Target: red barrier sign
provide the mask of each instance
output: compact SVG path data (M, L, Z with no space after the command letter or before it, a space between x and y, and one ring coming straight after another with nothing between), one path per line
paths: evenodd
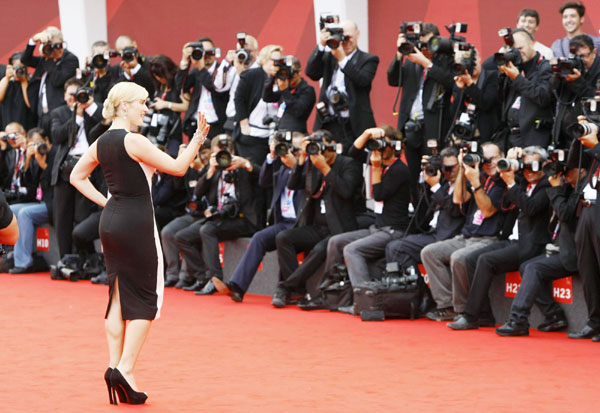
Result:
M37 231L36 247L37 251L49 251L49 228L38 228Z
M553 297L558 303L572 304L573 300L572 283L572 278L570 276L553 281ZM505 296L511 298L515 297L519 289L521 282L521 277L519 272L506 273L505 292Z
M219 242L218 247L219 245L219 260L222 268L224 268L225 264L224 262L225 252L225 246L224 242Z

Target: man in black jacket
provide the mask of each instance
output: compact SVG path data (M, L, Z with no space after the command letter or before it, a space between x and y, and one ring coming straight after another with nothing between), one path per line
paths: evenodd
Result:
M552 296L552 281L571 275L577 275L577 261L575 239L575 232L577 224L577 210L580 198L580 190L585 185L586 169L568 168L564 175L560 173L548 178L551 187L547 189L548 195L556 218L554 227L559 233L553 241L558 250L554 250L550 255L542 254L523 263L519 269L522 279L518 292L512 303L508 321L502 326L496 329L497 334L503 336L524 336L529 335L529 325L528 318L535 301L545 317L545 321L538 326L538 330L543 332L556 331L567 327L568 323L563 310L554 300Z
M439 148L444 146L443 139L446 135L452 119L450 103L454 82L451 68L453 61L453 57L439 53L433 55L425 45L421 51L415 47L413 53L407 55L407 61L403 63L403 54L397 52L387 72L388 85L402 87L402 97L399 112L398 129L404 133L405 139L405 155L411 175L411 194L415 200L417 196L417 184L420 171L421 156L429 153L426 141L435 140ZM435 35L439 35L438 29L434 24L425 23L422 28L420 35L420 42L426 45L429 39ZM398 48L406 41L404 34L400 33L398 37Z
M196 284L188 288L200 294L212 294L217 291L210 280L212 276L222 279L223 273L219 257L218 242L249 236L264 226L264 218L262 201L263 197L257 185L260 167L242 157L233 155L233 145L230 137L226 135L217 135L211 142L211 155L207 172L199 178L194 193L197 200L205 198L209 208L203 212L206 219L198 220L185 229L177 232L175 240L187 267L188 275L196 279ZM220 164L223 158L217 159L217 153L226 150L231 158L229 165Z
M504 90L503 105L503 116L510 130L508 141L509 147L515 146L519 147L536 146L547 147L550 142L554 106L550 83L550 79L552 75L550 64L534 48L534 40L530 33L523 29L513 30L514 48L520 50L522 65L515 66L512 61L498 67L501 73L506 74L508 85L501 79L500 83Z
M277 116L278 120L278 129L285 131L296 131L307 134L306 122L311 113L316 100L314 88L310 85L301 77L300 70L301 69L300 62L297 58L288 56L292 61L291 66L287 66L287 61L282 66L280 60L275 67L276 73L268 77L263 92L263 100L266 102L279 103ZM273 90L276 82L277 90Z
M600 88L600 59L597 55L593 40L588 35L580 35L571 39L570 46L575 49L575 53L584 65L580 68L575 68L569 73L556 72L552 79L552 87L556 90L558 101L556 117L553 129L553 142L556 147L569 148L573 137L568 131L568 127L573 123L577 122L577 116L583 113L581 98L594 96Z
M115 49L121 56L121 64L110 67L111 75L117 82L124 81L131 81L145 88L148 92L149 96L154 96L154 85L149 71L149 67L147 59L144 55L140 53L137 47L137 43L129 36L125 35L120 35L115 42Z
M328 131L323 130L316 132L304 140L298 161L293 170L288 183L288 188L295 190L305 189L306 199L302 210L297 214L298 218L295 227L279 233L276 238L277 249L281 280L273 296L272 305L278 308L284 307L292 292L302 292L305 288L305 283L325 261L328 241L331 235L356 230L357 226L354 204L356 193L360 189L361 175L360 165L352 159L336 153L336 142ZM297 252L311 250L299 268L297 260Z
M236 302L241 302L245 293L248 289L266 252L276 250L276 236L280 232L293 227L304 196L303 190L290 190L287 185L292 169L295 165L304 136L301 132L295 132L292 141L292 146L284 156L275 150L279 142L273 141L270 145L271 150L261 168L259 179L259 185L264 188L272 188L273 192L268 220L269 226L254 234L244 255L237 266L229 282L225 283L216 277L211 278L218 291L226 293Z
M364 52L358 49L358 38L360 33L355 22L347 20L340 24L344 38L339 47L326 50L326 45L332 34L325 27L321 32L318 44L309 57L306 67L306 75L314 81L322 80L319 102L323 102L326 106L326 117L318 115L315 120L314 130L323 129L329 130L336 141L343 144L344 154L348 151L359 133L376 125L371 105L370 98L371 85L375 75L379 61L379 57Z
M522 263L542 253L550 237L548 226L551 211L546 190L549 186L548 180L544 176L542 165L547 161L547 153L545 149L533 146L522 149L515 147L508 151L507 159L515 164L500 171L500 175L508 187L503 199L509 203L508 208L518 212L512 233L506 240L502 240L475 251L467 257L467 262L471 257L476 256L476 266L463 315L459 316L454 322L447 324L451 328L457 330L476 329L485 322L485 326L495 326L488 298L488 292L493 278L506 272L516 271ZM517 184L515 173L519 168L517 159L522 159L524 180Z
M75 75L79 63L77 57L72 53L64 48L63 35L58 28L50 26L43 31L34 35L29 41L22 55L21 60L23 64L36 69L29 83L28 91L30 106L38 118L38 126L42 128L48 133L51 127L50 113L57 108L65 103L63 96L65 82ZM43 57L33 55L38 42L42 45Z
M81 80L73 78L65 81L64 94L64 100L68 103L53 110L51 114L51 142L57 147L51 172L51 184L54 188L54 217L60 256L71 252L72 246L72 232L74 224L83 221L94 210L94 205L70 184L70 173L76 162L87 150L94 140L88 137L93 136L92 129L102 121L102 106L97 104L91 95L89 101L85 103L78 103L75 97L76 90L82 86Z

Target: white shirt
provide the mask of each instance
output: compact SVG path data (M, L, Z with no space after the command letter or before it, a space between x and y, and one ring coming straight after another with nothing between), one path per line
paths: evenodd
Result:
M534 49L538 52L539 52L541 56L548 60L554 59L554 54L551 48L548 47L539 42L536 41L534 45Z
M431 228L436 228L437 226L438 221L440 212L440 210L436 210L433 215L432 219L429 224ZM438 191L441 187L440 183L433 185L430 189L431 192L434 193ZM450 196L453 192L454 188L454 183L451 183L448 189L448 193Z
M79 128L77 134L76 139L73 145L69 150L68 155L75 156L83 155L89 147L84 125L84 117L77 115L75 120ZM85 110L86 113L91 116L94 114L98 107L95 102L88 106Z
M345 75L342 70L348 62L354 55L358 49L355 49L353 52L346 56L343 60L338 62L338 66L334 72L333 71L331 82L328 88L328 93L333 87L337 87L338 91L343 92L347 94L345 82ZM340 113L340 117L349 117L349 110L346 110ZM320 51L324 51L325 47L318 43L318 48ZM334 113L333 107L330 104L329 109L329 113L333 115Z
M226 109L226 114L228 118L234 118L236 113L235 108L235 94L237 87L240 78L236 70L230 70L234 72L233 73L233 78L232 83L230 89L230 94L228 103ZM249 68L255 68L259 66L256 60Z
M199 99L198 106L198 110L194 114L194 119L198 120L198 111L202 111L204 114L209 125L218 121L218 117L215 110L214 106L211 92L203 85L200 87L202 88ZM212 75L216 69L217 64L216 60L211 67L206 70Z
M515 222L512 233L511 234L508 239L511 240L518 240L519 238L519 234L518 225L519 221L518 218ZM528 184L530 185L527 191L526 192L527 196L530 197L537 184ZM508 186L509 189L513 187L515 185L514 184L510 186Z

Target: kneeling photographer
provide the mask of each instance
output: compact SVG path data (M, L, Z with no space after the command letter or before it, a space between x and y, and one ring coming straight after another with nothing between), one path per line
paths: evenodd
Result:
M234 155L232 138L222 134L213 138L211 142L211 154L208 168L205 174L199 179L194 192L196 199L206 198L208 207L204 212L204 217L176 234L176 242L187 267L188 274L204 285L200 291L200 284L195 288L198 295L212 294L217 291L210 279L216 277L223 280L223 273L219 257L218 242L249 236L264 226L264 215L263 194L258 186L259 166L242 157Z
M280 130L301 132L307 134L306 122L312 111L316 100L316 95L313 87L308 84L302 77L300 72L301 66L299 60L292 56L286 56L279 59L274 62L273 71L266 81L263 93L263 101L273 103L279 103L277 118L277 129ZM273 89L276 83L277 90Z
M10 205L27 203L36 201L36 191L39 180L39 167L33 160L34 151L28 150L28 141L25 135L25 130L22 125L16 122L11 122L6 126L5 130L0 132L0 190L2 190L7 201Z
M569 133L568 126L576 122L578 116L583 114L582 99L586 97L593 97L600 86L600 60L597 55L593 40L588 35L578 35L571 39L570 43L571 55L567 58L560 58L553 66L554 75L551 84L557 99L558 104L552 138L553 146L565 149L569 148L574 137Z

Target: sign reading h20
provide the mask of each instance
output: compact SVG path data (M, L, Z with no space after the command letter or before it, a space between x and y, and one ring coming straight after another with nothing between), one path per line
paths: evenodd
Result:
M49 228L37 228L37 232L36 247L37 251L49 251Z
M553 281L553 297L558 303L572 304L573 300L572 285L572 277L570 276ZM514 298L518 292L521 282L521 277L519 272L506 273L505 286L505 296L509 298Z

